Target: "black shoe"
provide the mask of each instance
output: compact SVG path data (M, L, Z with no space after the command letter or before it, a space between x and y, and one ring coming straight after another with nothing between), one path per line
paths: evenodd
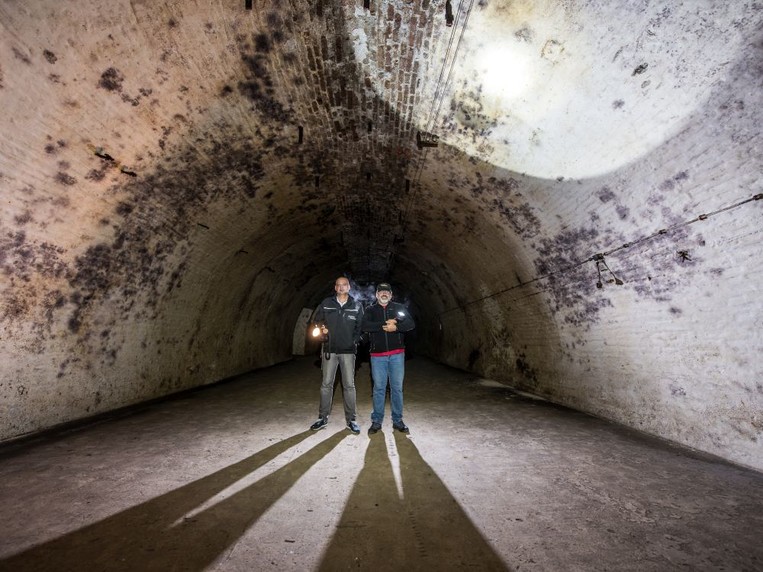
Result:
M368 430L368 434L371 435L377 433L380 429L381 431L381 425L380 423L372 422L372 423Z
M400 423L393 423L393 429L397 430L403 433L408 434L410 433L410 431L403 421L398 422Z
M325 418L320 417L316 422L311 425L310 429L314 431L316 431L322 429L326 427L328 422L326 418Z
M347 423L347 427L352 433L356 435L360 433L360 429L358 425L353 421L348 421Z

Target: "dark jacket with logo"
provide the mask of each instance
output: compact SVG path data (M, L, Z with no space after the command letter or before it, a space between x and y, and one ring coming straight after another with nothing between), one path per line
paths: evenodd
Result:
M349 296L347 302L342 306L335 297L325 298L314 313L313 322L319 324L325 324L329 331L328 339L324 344L324 351L329 353L352 354L356 353L356 347L361 335L361 329L363 314L363 308L353 297Z
M414 320L406 308L401 304L391 301L385 308L377 302L366 308L362 325L363 332L368 332L370 340L370 353L380 353L405 348L404 333L413 330L415 326ZM388 319L397 319L397 332L384 332L382 327Z

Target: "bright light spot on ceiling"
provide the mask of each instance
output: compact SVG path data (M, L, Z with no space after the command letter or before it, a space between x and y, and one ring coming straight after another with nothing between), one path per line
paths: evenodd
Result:
M489 47L480 53L477 62L477 67L481 75L483 94L488 97L495 97L503 100L514 99L529 91L532 87L533 80L530 56L522 53L505 45L498 44Z
M497 1L486 9L472 11L456 54L447 52L453 47L444 37L432 62L454 62L443 100L454 110L450 118L441 113L432 131L440 137L440 144L455 147L472 157L515 172L548 179L597 177L633 164L663 145L695 119L732 63L738 60L745 34L730 31L740 11L731 2L709 23L690 2L675 8L658 33L643 33L636 42L623 39L651 26L650 11L605 3L581 3L572 9L557 0ZM439 84L432 81L420 91L439 97ZM429 120L432 111L423 97L422 118ZM670 39L678 36L685 38L679 44Z

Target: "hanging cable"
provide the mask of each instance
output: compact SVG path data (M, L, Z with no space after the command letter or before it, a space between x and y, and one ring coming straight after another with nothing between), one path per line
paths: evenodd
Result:
M460 1L457 8L439 76L435 85L433 101L425 125L425 130L430 133L434 124L439 116L444 98L450 81L457 56L472 9L474 0L470 0L452 57L451 53L457 32L459 16L462 12ZM423 146L415 164L413 176L409 178L406 188L408 195L404 200L399 222L400 226L400 237L404 236L407 228L409 213L411 209L419 187L419 183L428 153L428 148ZM388 272L392 265L395 254L393 249L388 260L387 267Z
M473 8L474 0L470 0L467 8L454 50L451 57L451 52L456 35L460 16L462 12L462 5L460 1L456 11L454 21L443 63L435 88L433 102L429 115L425 124L425 131L431 133L440 114L443 102L448 89L459 50L468 24L469 18ZM420 186L420 180L428 153L428 148L424 147L421 152L410 185L411 191L404 205L401 223L401 231L404 235L407 226L409 213ZM444 74L447 68L447 75Z
M605 252L592 255L585 259L571 264L561 269L538 276L510 287L505 288L479 298L445 310L437 314L438 317L457 310L462 310L469 306L473 305L548 278L574 270L592 261L596 262L598 275L597 288L601 288L601 272L599 266L601 262L613 277L616 284L621 285L622 283L609 268L603 257L625 249L629 249L637 245L663 235L671 234L675 231L700 221L704 221L714 216L740 207L753 201L763 200L763 193L759 193L744 200L708 213L702 214L690 220L682 222L660 230L631 242L626 243ZM544 290L531 294L536 295Z

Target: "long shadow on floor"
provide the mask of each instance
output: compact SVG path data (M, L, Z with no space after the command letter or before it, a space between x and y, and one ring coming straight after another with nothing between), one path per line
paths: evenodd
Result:
M349 433L338 432L274 472L217 503L187 518L183 517L220 492L307 438L312 432L306 431L277 443L235 464L187 485L98 522L0 561L0 570L27 571L77 571L86 570L109 571L186 571L203 570L230 546L310 468L339 444Z
M457 570L508 571L509 569L475 526L433 470L423 459L412 441L397 432L394 437L399 457L404 499L400 499L383 433L372 436L366 453L365 462L349 498L336 532L325 553L319 569L324 571L353 570L419 570L436 571Z

